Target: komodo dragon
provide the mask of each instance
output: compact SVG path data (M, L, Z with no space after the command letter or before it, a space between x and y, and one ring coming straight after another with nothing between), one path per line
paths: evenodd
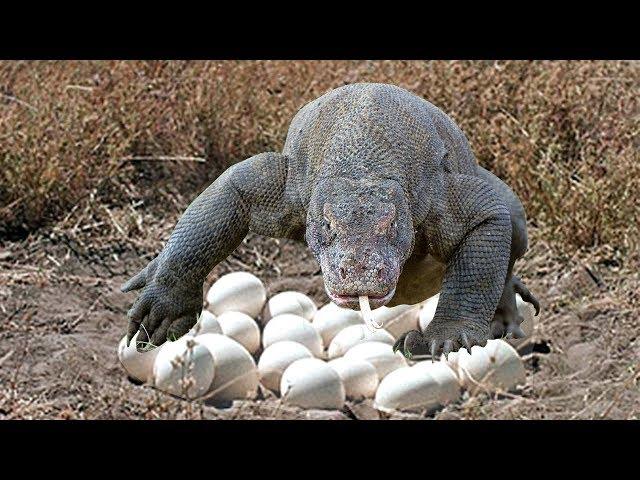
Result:
M202 307L202 285L208 273L237 247L249 231L266 236L306 241L320 265L327 294L337 305L357 310L360 296L367 295L372 307L417 303L442 290L435 316L423 333L413 330L401 336L393 347L407 354L430 354L434 356L485 343L490 337L523 336L515 296L516 291L539 312L538 302L512 271L515 260L527 251L525 211L517 197L502 181L478 165L465 136L450 117L429 102L394 85L363 83L340 87L305 105L292 119L282 153L264 152L231 166L192 202L177 224L162 252L121 288L124 292L143 289L129 312L128 342L142 325L138 341L161 345L168 336L180 337L193 326Z

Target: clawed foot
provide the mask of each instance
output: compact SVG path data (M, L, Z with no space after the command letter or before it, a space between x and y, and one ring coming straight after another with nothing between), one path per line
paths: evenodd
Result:
M434 321L427 326L423 334L415 329L400 336L393 346L393 352L400 350L406 358L410 358L415 355L430 355L433 361L443 355L447 355L464 347L470 352L473 345L485 346L489 336L489 331L481 325L474 322L456 321Z
M136 348L140 351L145 351L147 346L159 346L167 340L174 340L187 333L195 323L202 306L201 288L189 287L178 282L166 282L157 274L157 257L146 267L122 286L121 290L125 292L142 289L137 299L128 313L129 321L127 340L127 345L139 329Z
M519 294L524 301L532 304L535 310L535 316L538 316L540 311L540 305L537 299L528 289L517 276L514 275L512 278L512 283L514 292Z
M491 338L524 338L526 335L521 327L523 319L517 308L516 293L520 295L523 301L527 302L533 305L537 316L540 310L540 306L538 301L517 276L513 276L509 282L505 285L505 289L499 303L490 326Z

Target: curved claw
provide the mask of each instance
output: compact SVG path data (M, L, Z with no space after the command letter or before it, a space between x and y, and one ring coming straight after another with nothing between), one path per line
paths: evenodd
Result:
M144 318L148 315L150 308L150 304L143 299L139 297L129 311L127 315L129 319L129 324L128 329L127 340L126 345L129 346L131 339L139 329L142 323Z
M446 360L448 356L448 355L453 349L453 343L451 340L447 340L444 342L443 349L443 354L445 357Z
M461 339L464 346L469 354L471 354L471 345L466 333L463 332L461 335Z
M121 292L125 293L134 290L138 290L146 285L147 269L149 267L145 267L139 272L126 282L120 287Z
M521 281L518 277L514 283L514 287L515 291L519 294L524 301L532 304L535 310L535 316L538 316L540 311L540 305L537 299L528 289Z
M136 322L132 320L130 320L128 326L126 345L128 347L130 344L130 342L133 337L139 329L140 327L140 323L142 322Z
M434 340L432 340L430 347L431 358L432 362L435 361L436 356L438 348L437 342Z

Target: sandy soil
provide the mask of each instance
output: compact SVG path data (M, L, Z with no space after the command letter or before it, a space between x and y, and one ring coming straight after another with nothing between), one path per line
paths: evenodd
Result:
M135 295L119 293L119 285L148 261L161 244L160 240L144 248L131 248L131 242L109 239L89 245L55 229L47 234L4 245L0 252L0 356L0 418L121 418L140 419L171 418L289 418L366 419L389 418L374 411L368 403L350 404L342 411L305 411L283 405L266 390L254 401L239 401L227 409L177 400L128 380L116 357L116 346L125 331L125 314ZM623 282L615 262L576 257L559 262L540 240L533 247L520 267L523 279L538 296L543 307L528 347L523 347L528 376L526 387L506 397L465 396L434 415L395 415L390 418L475 418L529 419L606 418L640 418L638 312L638 277L626 277ZM205 286L228 271L244 270L253 272L265 281L270 295L293 287L311 295L320 306L328 301L324 293L319 268L304 245L251 236L227 260L214 269ZM150 230L150 238L165 238L172 226L172 216Z

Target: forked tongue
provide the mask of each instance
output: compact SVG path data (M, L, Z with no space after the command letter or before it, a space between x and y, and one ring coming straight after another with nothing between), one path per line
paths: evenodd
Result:
M374 319L369 303L368 296L364 295L359 297L359 304L365 325L373 332L377 329L382 329L383 325L376 322Z

